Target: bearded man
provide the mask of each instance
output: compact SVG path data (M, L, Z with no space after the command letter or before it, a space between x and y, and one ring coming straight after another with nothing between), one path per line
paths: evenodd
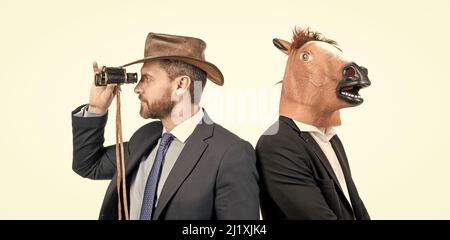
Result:
M199 106L200 97L207 78L216 84L223 85L224 80L221 71L213 64L205 60L204 53L206 46L204 41L197 38L164 34L149 33L146 40L144 58L126 65L144 63L141 69L141 78L134 90L140 101L140 115L146 119L151 118L160 120L148 123L135 132L129 141L124 143L127 191L127 201L131 219L149 220L170 219L192 220L231 219L259 219L258 179L254 149L250 144L212 121L204 109ZM104 130L107 120L107 111L118 89L113 85L99 87L92 85L89 104L78 107L72 113L73 141L73 170L81 176L92 179L111 179L100 213L99 219L118 219L118 202L115 145L104 147ZM98 66L94 62L94 72L98 72Z

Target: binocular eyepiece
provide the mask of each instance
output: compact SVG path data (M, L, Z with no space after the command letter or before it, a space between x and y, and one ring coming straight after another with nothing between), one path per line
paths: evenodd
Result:
M137 73L127 73L125 68L117 67L103 67L100 72L95 74L95 85L98 86L105 86L109 84L115 84L132 83L136 83L138 79L138 77Z

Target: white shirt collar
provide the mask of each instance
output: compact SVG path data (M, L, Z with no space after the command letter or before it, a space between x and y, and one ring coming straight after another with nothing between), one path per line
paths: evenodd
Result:
M294 122L301 131L308 132L316 133L316 136L320 137L322 140L329 141L335 134L336 136L336 131L333 127L325 128L320 128L320 129L312 125L311 125L301 122L294 120L293 119Z
M179 124L174 127L170 132L174 137L183 143L184 143L193 132L198 124L203 119L204 115L203 109L200 107L198 111L193 115ZM163 130L163 134L168 132L167 131L164 127Z

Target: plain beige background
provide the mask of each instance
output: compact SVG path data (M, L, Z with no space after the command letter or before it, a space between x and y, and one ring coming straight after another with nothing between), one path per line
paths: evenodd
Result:
M339 42L344 52L358 63L368 68L372 86L361 92L366 101L362 106L341 111L343 125L337 130L345 146L357 187L373 219L450 219L450 193L448 173L450 169L449 120L449 80L450 1L252 1L38 1L2 0L0 11L0 69L2 114L0 120L1 169L0 174L0 219L96 219L109 181L93 181L81 178L71 170L72 153L71 110L88 101L90 87L93 77L90 62L97 60L102 64L116 66L142 57L145 38L149 31L195 36L204 39L208 45L206 56L224 72L225 86L220 88L208 83L202 104L214 120L248 140L254 145L262 132L276 117L276 108L280 87L273 84L282 78L287 58L273 47L271 40L275 37L290 39L293 26L310 26ZM123 86L123 118L124 138L128 139L134 131L147 122L138 115L139 103L132 86ZM115 108L112 107L106 131L106 144L114 144L114 124ZM129 70L139 71L139 64Z

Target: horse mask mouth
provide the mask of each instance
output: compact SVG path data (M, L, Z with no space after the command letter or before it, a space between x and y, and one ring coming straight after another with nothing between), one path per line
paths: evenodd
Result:
M355 63L352 62L344 66L343 71L343 79L338 83L336 91L338 98L350 104L355 106L361 104L364 100L359 94L359 90L367 87L371 85L371 83L368 77L368 70L361 66L359 66Z

